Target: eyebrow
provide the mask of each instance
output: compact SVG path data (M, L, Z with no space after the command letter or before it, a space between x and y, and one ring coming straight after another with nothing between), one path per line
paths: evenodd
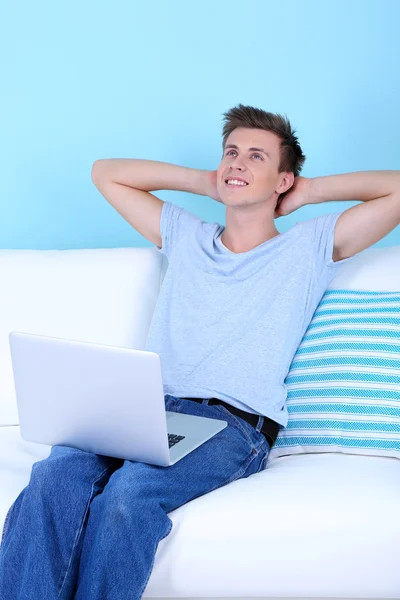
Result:
M268 156L271 160L271 156L268 152L261 148L251 147L247 150L252 151L256 151L261 152ZM231 148L238 149L238 146L234 144L230 144L225 146L225 151L227 148Z

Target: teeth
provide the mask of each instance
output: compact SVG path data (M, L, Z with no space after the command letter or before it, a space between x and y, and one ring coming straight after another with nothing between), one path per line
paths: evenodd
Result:
M230 185L240 185L245 186L248 184L246 183L238 180L232 179L230 179L226 182Z

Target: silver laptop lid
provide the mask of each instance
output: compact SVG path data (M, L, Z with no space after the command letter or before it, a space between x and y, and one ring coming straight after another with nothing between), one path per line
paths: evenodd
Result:
M169 464L169 455L166 418L160 359L156 353L112 346L13 331L9 336L16 395L22 436L26 440L53 445L71 445L94 453L130 459L134 455L138 461Z

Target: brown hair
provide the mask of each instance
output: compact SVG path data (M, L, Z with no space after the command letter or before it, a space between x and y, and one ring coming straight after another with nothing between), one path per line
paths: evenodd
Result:
M265 111L261 109L240 104L232 108L224 114L223 137L222 147L224 152L226 142L228 137L233 130L238 127L255 128L270 131L275 134L281 139L280 154L280 160L278 172L293 172L295 177L299 175L303 166L306 157L303 153L297 138L295 132L286 116ZM278 197L280 201L289 190Z

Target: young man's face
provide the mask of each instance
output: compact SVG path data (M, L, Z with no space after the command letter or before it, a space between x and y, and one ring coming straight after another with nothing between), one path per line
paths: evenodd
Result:
M258 129L252 129L240 127L235 129L227 138L223 156L217 171L217 189L222 202L228 206L252 204L268 200L275 191L281 180L283 173L278 173L281 139L274 133ZM247 185L227 183L227 179L233 180L237 178L245 181ZM256 147L260 150L250 150ZM237 146L232 149L231 145Z

